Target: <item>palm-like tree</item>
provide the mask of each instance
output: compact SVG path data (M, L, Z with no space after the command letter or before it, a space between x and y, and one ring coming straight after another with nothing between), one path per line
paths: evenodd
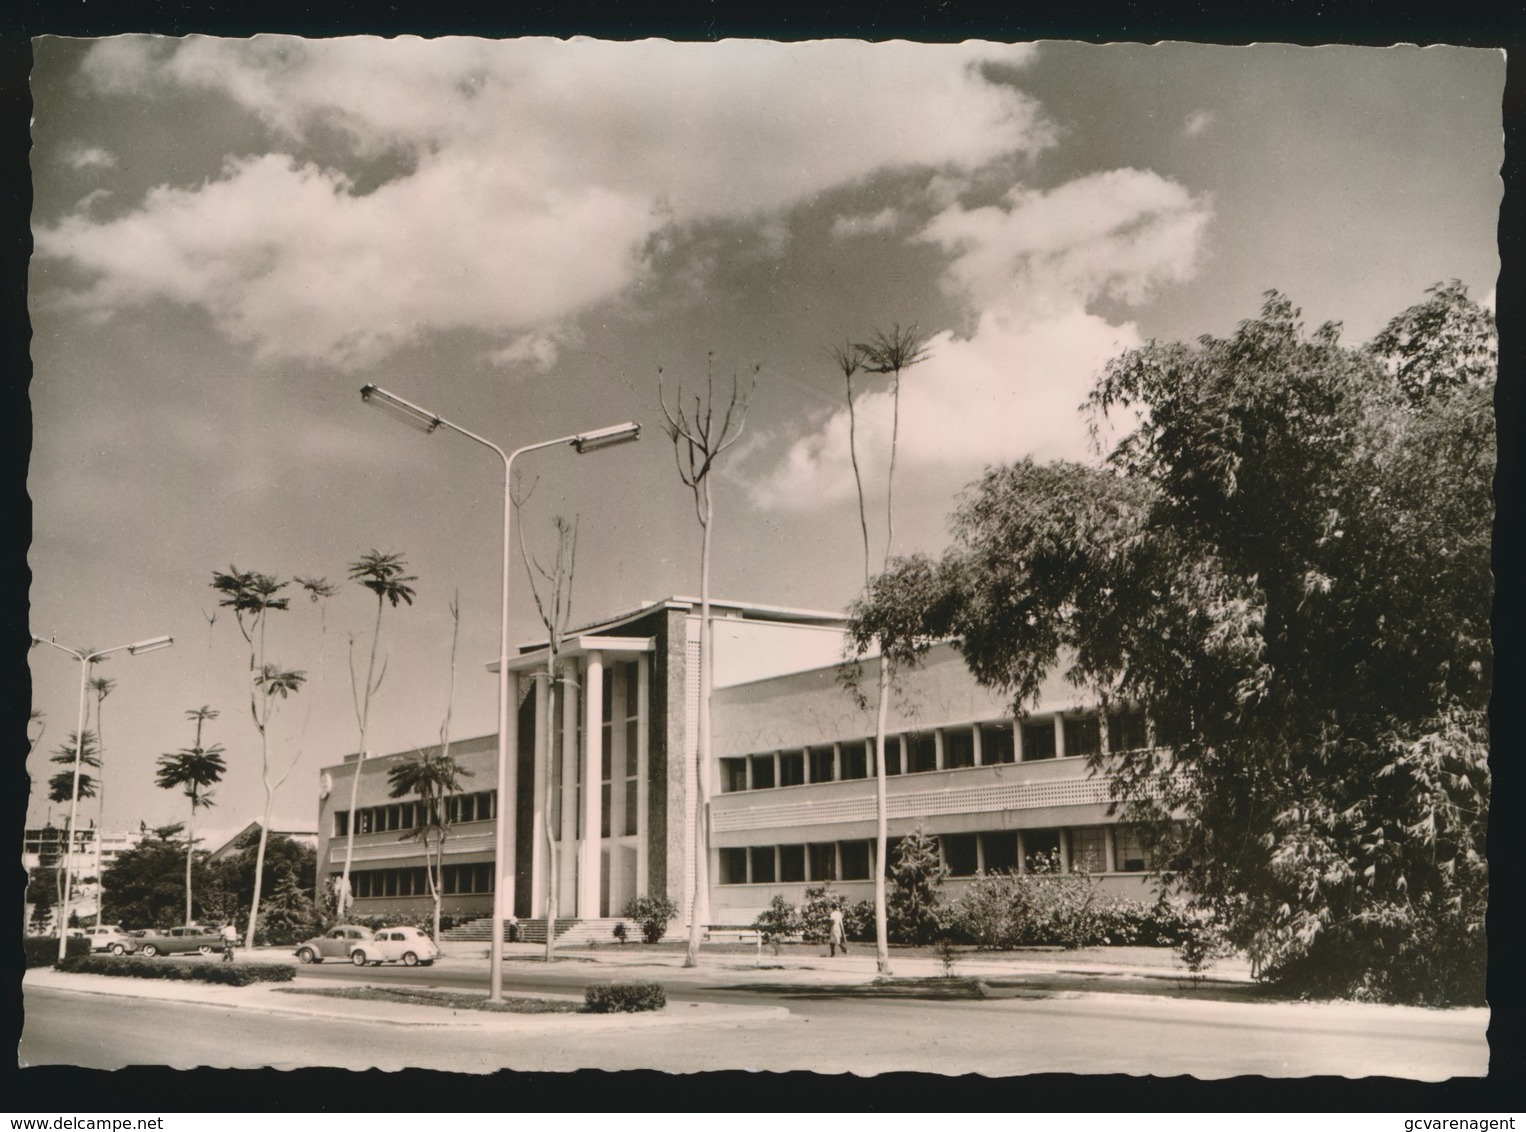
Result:
M195 740L193 746L159 756L156 784L165 789L181 789L190 800L191 814L187 829L185 889L185 921L190 924L193 918L192 869L195 843L194 826L197 810L214 805L208 788L220 782L226 770L223 747L219 744L203 747L202 732L205 721L217 718L219 712L205 705L185 713L195 723Z
M405 757L388 771L391 798L417 797L417 819L412 830L404 836L422 841L425 850L427 875L433 904L434 938L438 939L440 931L443 852L449 824L447 798L460 790L460 778L470 776L447 751L416 752Z
M888 567L894 543L893 485L898 442L900 376L903 370L928 358L926 342L914 324L904 327L897 321L889 331L876 330L871 340L833 353L846 381L850 422L850 449L858 492L859 511L864 538L866 595L870 588L871 567L866 504L856 453L852 377L857 370L891 376L893 418L887 478L887 540L882 568ZM877 971L882 976L890 975L886 886L888 834L885 761L887 716L894 667L886 641L882 641L878 663L875 749L877 826L874 900L876 925Z
M371 701L385 674L385 663L379 675L376 668L383 610L389 602L394 609L403 601L411 606L416 592L407 584L418 579L406 573L406 563L400 554L383 554L374 549L349 565L349 579L372 591L376 597L376 614L366 675L363 684L357 683L352 649L351 660L351 677L352 695L359 731L356 761L352 782L345 859L339 890L339 901L346 906L349 899L359 784L365 754ZM342 906L337 911L342 915L346 908Z
M299 689L306 676L302 671L284 671L266 661L266 626L269 612L288 610L289 598L278 595L290 584L271 575L239 571L235 565L226 573L214 572L212 587L223 595L218 606L233 609L240 632L249 648L250 712L260 737L265 803L255 867L253 896L246 936L251 947L256 943L264 864L275 791L296 764L294 758L280 775L273 774L269 745L269 723L277 695L283 700Z
M50 779L50 801L57 803L68 802L74 795L74 771L68 770L54 774ZM83 748L79 753L79 765L99 769L100 762L96 737L93 731L87 728L84 733ZM50 758L53 763L73 767L76 760L76 748L80 746L78 733L70 732L66 743L58 748ZM97 795L97 779L89 774L79 773L79 798L92 798Z

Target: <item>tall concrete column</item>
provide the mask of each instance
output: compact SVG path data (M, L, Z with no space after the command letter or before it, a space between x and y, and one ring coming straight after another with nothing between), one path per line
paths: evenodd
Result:
M583 738L584 742L583 779L583 834L579 856L577 914L580 919L598 918L600 910L602 781L602 697L603 672L602 653L592 651L587 654L584 666L583 691Z
M624 857L623 838L627 835L626 816L627 759L632 752L627 751L627 720L629 697L633 693L626 674L634 669L620 663L612 665L612 685L610 741L611 785L609 822L610 826L609 911L615 915L631 894L624 892Z
M650 657L644 653L637 658L637 713L638 773L636 787L638 791L637 816L637 875L635 896L648 895L648 845L650 837L649 800L651 787L649 765L650 689Z
M549 867L546 849L546 798L549 773L549 753L546 740L546 724L549 702L547 674L543 671L535 674L534 681L535 694L532 793L532 819L531 842L532 871L531 916L542 916L546 914L547 886Z
M562 663L562 680L559 692L561 733L559 764L561 779L561 829L559 841L559 908L564 916L575 914L578 840L577 778L580 765L578 743L580 665L574 658Z

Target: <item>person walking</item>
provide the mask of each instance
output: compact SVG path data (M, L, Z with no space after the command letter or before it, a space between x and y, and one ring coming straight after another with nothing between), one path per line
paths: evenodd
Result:
M839 946L845 955L847 950L843 918L840 905L834 903L829 914L829 954L834 957Z
M222 927L220 933L223 944L223 962L232 962L235 958L235 948L238 941L238 935L237 928L230 919Z

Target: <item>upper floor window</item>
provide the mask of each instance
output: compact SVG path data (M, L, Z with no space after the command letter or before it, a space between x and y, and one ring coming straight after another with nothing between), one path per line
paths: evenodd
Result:
M974 739L973 730L968 728L947 729L943 733L943 769L954 769L974 766Z
M1143 712L1137 709L1111 715L1108 722L1109 752L1118 752L1142 749L1148 746L1148 742Z
M1051 719L1026 723L1022 727L1022 752L1024 761L1033 761L1056 758L1057 753L1054 725Z
M981 761L983 765L995 765L1015 762L1015 746L1013 726L1010 722L982 724L980 728L981 752Z
M727 793L743 791L747 789L747 760L743 758L722 758L720 762L721 778L721 793Z
M835 780L835 758L834 747L828 746L810 748L808 754L810 765L810 781L814 783L819 782L829 782Z
M1100 730L1098 718L1094 716L1085 717L1069 718L1064 719L1065 755L1069 757L1088 757L1100 753Z

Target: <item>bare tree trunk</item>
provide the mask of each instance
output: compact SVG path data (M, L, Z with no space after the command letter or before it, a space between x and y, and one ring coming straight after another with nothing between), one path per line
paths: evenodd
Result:
M699 950L708 913L707 770L712 749L711 698L713 682L713 637L710 606L711 550L713 506L708 477L701 481L703 493L700 647L701 678L696 763L696 808L693 849L695 864L690 928L684 967L697 967Z
M339 915L343 916L347 912L351 893L350 880L352 864L360 777L366 755L365 750L368 728L369 702L372 690L376 657L378 648L384 598L377 594L377 611L362 701L356 704L359 726L359 740L355 770L352 780L352 784L344 866L342 872L339 899L344 906L339 909ZM353 695L353 668L352 664L352 691Z
M559 910L559 859L557 842L552 830L552 815L556 797L556 713L557 693L555 671L548 656L546 718L542 721L545 728L547 761L543 827L546 839L548 858L548 883L546 913L547 926L544 958L547 964L555 960L555 925ZM562 790L566 791L566 750L561 750L561 769ZM559 806L555 815L559 826L561 819Z
M888 950L888 925L886 884L888 836L886 774L886 731L890 682L890 670L888 660L882 653L879 664L877 721L876 726L876 843L875 888L876 964L878 976L889 976L891 972Z
M193 921L193 905L192 890L193 876L194 826L197 803L193 794L190 819L187 830L187 844L185 882L186 884L185 923L188 927Z

